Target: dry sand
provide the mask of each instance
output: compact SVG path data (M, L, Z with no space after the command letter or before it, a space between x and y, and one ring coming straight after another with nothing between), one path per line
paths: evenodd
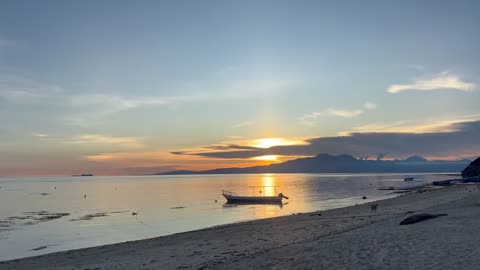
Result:
M0 262L0 269L204 269L480 269L480 191L473 185L465 185L451 187L420 193L411 193L395 198L380 201L377 214L370 214L370 203L339 209L234 224L150 239L63 252L4 262ZM400 226L400 221L410 215L409 210L418 213L447 213L448 215L410 225Z

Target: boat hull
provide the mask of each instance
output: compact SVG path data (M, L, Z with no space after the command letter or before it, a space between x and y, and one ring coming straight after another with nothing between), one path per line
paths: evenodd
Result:
M246 204L282 204L282 197L280 196L239 196L223 194L223 195L227 201L227 203Z

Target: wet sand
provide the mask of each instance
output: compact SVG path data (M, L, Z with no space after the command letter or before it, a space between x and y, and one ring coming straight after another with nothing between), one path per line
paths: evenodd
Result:
M480 251L478 247L480 235L477 231L480 226L480 193L475 184L449 187L420 193L409 193L395 198L379 201L378 213L371 213L370 207L371 203L319 212L302 214L233 224L155 238L56 253L16 260L0 262L0 269L218 269L473 269L480 264ZM448 215L410 225L400 226L400 221L415 213L448 214Z

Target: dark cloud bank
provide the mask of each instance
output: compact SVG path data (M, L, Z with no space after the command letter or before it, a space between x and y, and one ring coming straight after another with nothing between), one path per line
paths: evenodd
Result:
M308 145L277 146L266 149L238 145L216 146L212 146L206 147L214 151L198 152L182 151L172 152L173 154L182 155L194 155L215 158L250 158L258 156L267 155L304 156L314 156L320 153L328 153L337 155L346 153L355 156L376 156L380 153L389 153L389 156L398 157L405 157L413 155L432 156L477 156L480 152L480 121L455 123L449 129L457 130L452 132L422 133L353 133L349 136L327 137L314 138L307 140Z
M166 174L209 173L269 173L314 172L331 173L340 172L344 173L373 172L459 172L470 162L466 160L446 161L427 161L420 157L415 157L402 160L385 161L380 159L387 153L396 157L406 157L412 155L435 156L477 156L480 152L480 121L456 123L449 128L457 131L451 132L423 133L354 133L349 136L314 138L308 140L309 145L278 146L266 149L234 145L206 147L214 151L198 152L180 151L171 153L179 155L192 155L215 158L248 158L265 155L308 156L313 157L297 159L278 164L245 168L224 168L198 172L187 171L175 172L170 172ZM379 160L360 160L352 156L377 156Z

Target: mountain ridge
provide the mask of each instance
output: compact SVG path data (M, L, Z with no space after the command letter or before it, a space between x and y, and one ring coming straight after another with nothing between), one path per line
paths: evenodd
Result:
M240 168L236 167L224 168L219 168L201 171L185 170L178 170L159 173L155 173L152 175L176 175L199 174L241 174L264 173L421 173L430 172L434 173L445 172L460 172L468 165L469 161L465 160L447 161L430 161L420 156L412 156L402 160L365 160L359 159L347 154L342 154L337 156L325 153L321 153L313 157L300 158L263 166L256 166Z

